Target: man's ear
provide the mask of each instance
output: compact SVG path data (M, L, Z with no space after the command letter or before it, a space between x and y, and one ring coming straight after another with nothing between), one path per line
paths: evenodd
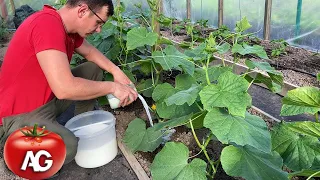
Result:
M88 9L88 6L86 5L79 5L78 10L78 17L82 18L86 13Z

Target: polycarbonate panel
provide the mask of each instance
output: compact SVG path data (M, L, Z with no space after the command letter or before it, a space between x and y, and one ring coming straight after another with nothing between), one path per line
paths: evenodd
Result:
M271 39L284 39L292 45L298 46L312 50L319 50L320 46L320 19L319 17L320 1L308 0L293 0L289 1L277 0L273 0L272 8L271 25Z
M140 13L139 9L134 5L137 4L141 5L141 9L144 10L148 11L150 10L149 6L147 2L147 0L121 0L121 2L123 2L126 8L125 14L128 15L133 15L137 13ZM115 4L114 4L115 6L117 5Z
M217 27L218 25L218 0L191 0L191 18L192 22L195 22L199 20L208 20L208 25L211 26Z
M165 16L169 17L173 17L179 20L183 20L187 18L186 0L163 0L163 12Z
M256 32L256 37L263 38L264 15L265 1L265 0L224 0L224 17L223 21L226 26L230 28L233 32L237 21L239 21L244 17L246 17L252 26L248 31L245 32L249 33L253 33Z
M16 9L22 6L22 5L26 5L26 4L30 6L31 8L35 10L39 10L43 8L43 5L47 4L52 5L53 5L59 2L59 0L15 0L13 1ZM9 1L7 0L8 5L9 3Z
M12 16L13 16L14 12L12 9L12 7L15 7L15 9L17 9L21 7L23 5L27 5L31 7L32 9L37 11L38 10L42 9L44 4L47 4L52 5L57 4L55 3L60 1L58 0L13 0L14 5L12 6L10 0L6 0L2 2L5 3L6 7L5 11L7 12L7 15ZM2 15L2 10L5 10L1 8L2 9L0 9ZM0 4L1 7L2 7L3 4Z

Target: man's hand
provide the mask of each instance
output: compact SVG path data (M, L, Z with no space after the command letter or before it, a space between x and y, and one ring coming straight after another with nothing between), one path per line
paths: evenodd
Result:
M131 81L126 75L119 67L115 66L110 72L113 76L114 78L114 82L115 82L125 85L134 84Z
M114 84L113 91L113 95L119 99L120 101L120 102L119 106L123 107L128 105L130 104L137 99L138 95L136 91L131 87L129 85L125 85L120 83L115 82Z

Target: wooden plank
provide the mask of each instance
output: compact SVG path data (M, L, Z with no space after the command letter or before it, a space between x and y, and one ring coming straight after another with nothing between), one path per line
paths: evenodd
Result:
M132 153L121 141L121 135L117 134L117 140L118 146L124 156L135 173L139 180L150 180L150 179L138 161Z
M187 19L191 19L191 0L186 0L186 5L187 15Z
M221 27L223 24L223 0L219 0L218 3L218 27Z
M271 18L272 4L272 0L265 0L265 7L264 24L264 39L266 40L270 40L270 36L271 32L270 33L271 25Z
M254 106L251 106L251 108L260 113L266 116L274 121L279 122L280 122L282 121L276 118L264 111Z

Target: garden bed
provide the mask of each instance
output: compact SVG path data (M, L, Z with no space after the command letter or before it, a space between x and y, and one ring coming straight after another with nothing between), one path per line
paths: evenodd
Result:
M254 56L250 56L249 58L254 61L262 62L262 61L270 63L270 65L274 67L278 70L283 73L284 77L284 81L288 82L297 86L311 86L320 87L320 82L316 80L316 75L320 70L320 53L312 52L308 50L301 48L289 46L286 47L285 50L288 54L283 54L277 57L271 57L272 50L276 48L278 44L273 44L269 41L259 40L256 39L254 43L264 47L270 59L271 60L263 60ZM172 36L170 30L160 31L162 36L179 43L190 40L190 37L183 33L178 33L178 35ZM219 57L229 60L233 59L231 52ZM243 65L245 59L241 59L239 63ZM218 56L220 54L215 54Z

